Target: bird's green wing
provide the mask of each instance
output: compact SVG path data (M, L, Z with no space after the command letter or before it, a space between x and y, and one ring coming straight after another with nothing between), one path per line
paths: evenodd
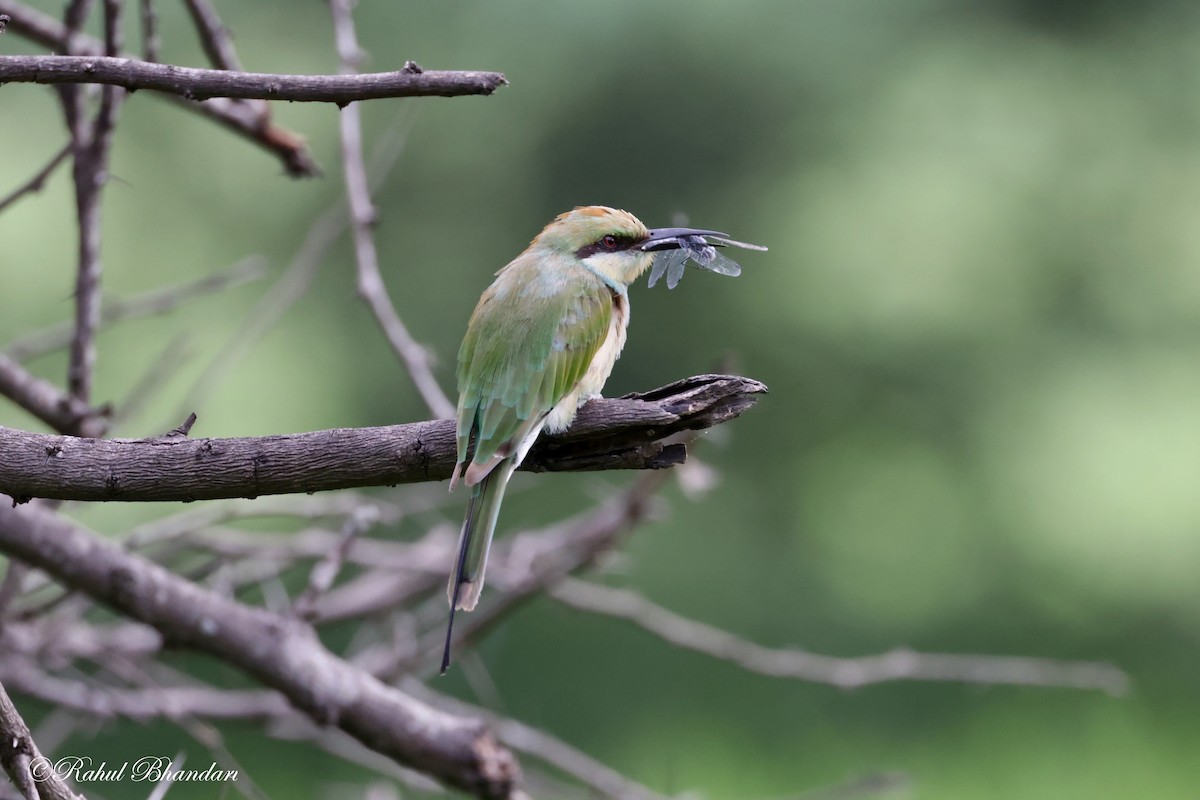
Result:
M459 356L458 380L460 393L457 423L458 463L464 463L472 433L477 441L472 463L481 465L510 455L554 406L578 385L607 334L612 316L612 295L603 282L589 274L569 280L549 279L542 272L520 269L523 265L513 262L481 298L470 323Z

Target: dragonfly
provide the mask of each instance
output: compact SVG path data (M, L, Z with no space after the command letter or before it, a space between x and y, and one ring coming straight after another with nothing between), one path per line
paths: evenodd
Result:
M677 244L678 249L663 250L658 253L651 267L648 283L651 288L665 275L668 289L674 289L680 281L689 261L699 267L715 273L735 277L741 274L741 266L716 248L723 247L735 247L758 251L766 251L768 247L733 240L722 234L707 234L702 235L683 235L658 242L660 246L665 243Z

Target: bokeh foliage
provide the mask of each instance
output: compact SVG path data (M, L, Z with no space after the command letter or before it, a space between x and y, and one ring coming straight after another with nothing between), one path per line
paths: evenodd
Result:
M631 339L607 393L648 388L734 360L739 371L768 383L773 393L699 453L722 473L718 488L694 505L670 489L671 513L636 534L622 563L626 581L662 604L762 642L854 656L904 644L920 649L1108 659L1130 671L1135 687L1125 698L1055 690L897 684L853 692L768 680L670 648L622 625L581 616L543 601L524 609L479 647L508 713L553 732L658 789L722 798L781 796L877 770L903 770L919 798L1184 798L1200 781L1200 690L1200 401L1200 8L1181 2L906 1L453 2L361 2L357 17L370 68L391 69L410 58L429 68L500 69L512 83L493 97L372 103L365 112L370 137L399 128L407 149L380 198L379 242L394 300L409 326L442 357L438 374L450 388L458 340L479 291L552 215L579 203L616 204L659 226L678 216L771 246L769 255L746 254L738 280L693 271L674 292L634 287ZM188 279L259 252L278 273L312 221L340 193L334 108L283 105L278 118L308 135L328 178L290 182L271 158L166 104L136 94L124 108L105 205L106 287L115 295ZM255 434L422 419L420 402L355 297L349 245L342 241L311 293L196 406L199 435ZM120 326L101 336L97 396L121 399L170 338L186 333L191 358L126 432L140 436L171 428L191 408L195 378L259 296L261 283L169 316ZM69 181L60 173L44 194L0 216L0 342L69 315L73 250ZM249 70L323 73L336 67L322 3L220 3ZM55 98L45 88L13 85L0 90L0 192L17 183L52 154L63 136ZM286 746L258 749L256 735L231 729L231 746L275 797L329 796L330 764ZM529 477L507 503L502 529L551 521L625 477ZM159 0L167 60L203 63L179 7ZM113 532L162 508L78 508L81 520ZM171 734L123 725L109 760ZM36 428L36 422L0 405L0 424ZM58 380L65 362L50 356L32 366ZM456 676L438 686L471 695ZM3 52L30 52L9 34Z

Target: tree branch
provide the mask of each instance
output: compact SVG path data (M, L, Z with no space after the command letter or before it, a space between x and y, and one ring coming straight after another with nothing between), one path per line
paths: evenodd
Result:
M90 403L97 354L95 337L100 321L102 261L101 256L101 193L108 180L108 164L116 122L125 94L113 86L105 86L101 93L100 106L90 123L83 118L82 105L76 92L63 97L72 134L73 169L79 238L75 294L75 327L70 347L67 377L68 390L73 399ZM104 45L106 54L114 55L121 50L121 4L116 0L104 0ZM50 58L75 58L70 55Z
M208 653L237 667L286 696L291 704L321 725L335 725L370 748L483 798L511 798L521 775L515 760L480 721L460 718L431 707L383 683L332 654L321 643L310 626L295 619L244 605L202 588L35 504L21 507L0 503L0 548L122 614L157 628L170 643Z
M185 4L191 16L203 49L211 64L220 69L241 71L242 67L233 44L229 31L221 20L215 9L208 0L185 0Z
M0 764L26 800L81 800L52 769L46 769L47 762L39 751L28 728L2 685L0 685Z
M100 311L100 324L101 328L127 320L167 313L194 299L228 290L259 279L266 273L263 257L251 256L224 270L190 281L149 290L127 298L114 297L110 294L103 300ZM3 349L15 361L26 361L69 345L73 327L68 323L60 323L41 329L27 332L12 340Z
M507 82L501 73L473 71L426 71L411 61L398 71L345 75L297 75L254 73L192 68L148 62L133 58L90 56L0 56L0 83L17 82L45 84L102 84L122 87L128 90L148 89L196 100L216 97L344 104L360 100L398 97L488 95Z
M107 409L94 409L83 401L65 394L52 384L34 375L4 354L0 352L0 395L4 396L57 431L74 436L90 437L103 435L107 427ZM7 430L0 427L0 432Z
M435 418L453 418L455 407L442 390L432 372L429 351L414 339L392 304L382 278L373 230L376 220L363 152L360 106L352 104L342 108L339 120L343 168L357 268L357 288L409 375L429 410ZM336 47L344 76L356 74L361 57L352 12L352 0L330 0L330 4Z
M12 191L0 200L0 213L25 195L41 191L48 179L57 168L72 152L72 145L69 141L51 160L26 182Z
M338 429L299 434L227 439L197 439L169 438L94 440L31 433L0 427L0 491L22 500L33 497L82 500L145 501L182 501L303 492L448 479L456 459L455 425L451 419L374 428ZM728 421L755 403L767 387L754 380L733 376L705 375L686 379L654 391L618 399L598 399L583 406L570 430L538 443L522 467L535 471L570 471L627 468L655 469L679 464L686 456L682 444L664 444L660 440L680 431L702 429Z
M303 138L294 132L272 124L260 104L222 98L215 98L200 102L176 95L159 95L224 126L275 154L279 157L291 177L312 177L320 174L320 170L314 161ZM103 44L99 40L81 33L71 32L57 20L14 0L0 0L0 11L10 15L12 31L47 48L65 49L69 40L74 53L84 55L103 55Z
M571 608L630 621L675 646L734 663L751 672L774 677L798 679L849 689L891 681L952 681L987 685L1004 684L1103 690L1112 694L1121 694L1128 689L1128 675L1107 663L1057 660L1033 657L915 652L901 647L878 655L844 659L793 648L769 648L741 638L725 630L678 615L629 590L613 588L568 577L548 589L550 596Z

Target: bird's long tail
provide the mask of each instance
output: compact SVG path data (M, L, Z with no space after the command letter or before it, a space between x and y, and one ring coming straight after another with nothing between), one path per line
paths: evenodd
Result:
M448 584L448 596L450 611L441 670L445 672L450 662L450 649L455 610L460 609L469 611L474 609L481 593L488 556L506 486L516 466L515 460L505 460L472 488L459 540L457 557Z

